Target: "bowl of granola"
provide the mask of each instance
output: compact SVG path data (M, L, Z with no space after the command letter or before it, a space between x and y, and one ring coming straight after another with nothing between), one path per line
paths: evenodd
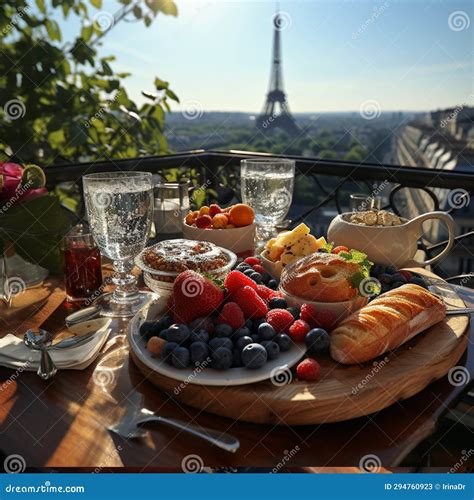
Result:
M145 283L150 289L162 295L171 293L175 279L182 271L193 270L206 274L217 279L223 279L236 263L237 257L234 253L227 249L219 247L211 242L182 239L172 239L159 242L143 250L135 260L136 265L142 270Z

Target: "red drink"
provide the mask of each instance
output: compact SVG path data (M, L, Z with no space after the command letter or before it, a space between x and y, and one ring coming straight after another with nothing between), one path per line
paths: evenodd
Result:
M65 259L65 276L66 292L68 301L83 301L99 295L98 292L102 284L101 259L99 249L95 246L91 235L82 233L66 236L65 241L64 257Z

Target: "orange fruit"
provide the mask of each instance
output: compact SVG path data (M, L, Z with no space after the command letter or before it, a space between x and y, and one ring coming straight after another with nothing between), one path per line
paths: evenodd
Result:
M199 216L208 215L209 215L210 209L210 207L208 206L202 206L199 210Z
M186 216L185 220L186 224L191 225L194 223L198 215L198 212L196 211L190 211Z
M224 214L216 214L212 219L213 228L218 229L222 229L226 227L228 223L228 219L226 215Z
M229 220L231 224L237 227L247 226L254 222L254 213L253 209L249 206L245 204L237 204L232 206L229 212Z

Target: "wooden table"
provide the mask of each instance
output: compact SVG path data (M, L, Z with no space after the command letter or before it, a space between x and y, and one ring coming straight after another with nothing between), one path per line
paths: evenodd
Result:
M305 466L326 467L357 466L364 455L375 454L384 467L395 467L423 440L434 432L438 420L458 399L466 387L453 387L446 377L433 383L422 392L408 400L398 402L385 410L369 416L339 423L298 427L259 425L234 421L180 405L170 397L160 392L145 379L129 359L125 331L128 320L114 320L112 334L106 348L97 361L84 371L63 370L51 381L42 381L34 372L19 373L0 367L0 448L5 455L18 454L24 458L28 467L87 467L100 470L111 467L133 467L139 470L154 468L180 470L183 459L189 455L198 455L205 466L259 466L272 468L283 462L291 467ZM125 402L135 390L144 395L146 407L166 416L171 416L231 433L239 438L242 448L235 454L229 454L188 435L163 426L152 426L145 440L124 440L110 433L106 427L120 417ZM42 327L59 332L64 326L64 317L69 311L63 302L64 292L59 281L52 279L43 286L28 290L14 300L15 309L6 314L4 309L0 310L0 335L10 332L22 335L27 327ZM474 352L472 341L460 362L474 374Z

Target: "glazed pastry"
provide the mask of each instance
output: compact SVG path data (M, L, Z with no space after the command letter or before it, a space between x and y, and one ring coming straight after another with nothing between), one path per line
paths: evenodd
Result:
M352 276L360 270L360 266L356 263L348 261L337 255L326 253L315 253L297 261L285 269L281 279L281 287L287 293L296 297L310 301L323 302L344 302L352 299L357 295L357 290L352 286L351 281Z
M330 354L334 360L344 364L352 364L361 363L372 359L388 351L395 349L421 332L444 319L446 312L446 307L440 299L423 288L414 284L407 284L398 288L388 291L342 321L336 329L331 332Z

